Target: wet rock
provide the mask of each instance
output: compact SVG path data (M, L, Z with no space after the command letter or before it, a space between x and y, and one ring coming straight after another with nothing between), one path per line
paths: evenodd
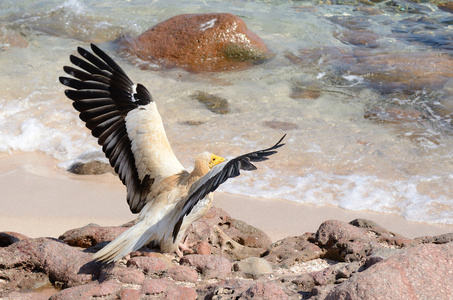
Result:
M213 278L222 279L231 274L232 266L231 262L226 258L222 256L212 255L204 255L190 254L182 257L180 261L180 265L185 265L193 267L200 273L204 279L211 279Z
M285 131L298 129L299 127L297 124L288 122L278 121L267 121L263 122L264 125L271 128Z
M58 238L63 241L72 246L87 248L97 245L99 243L114 240L117 236L129 228L125 227L111 226L104 227L94 224L90 224L83 227L67 231Z
M19 233L14 232L10 232L4 231L6 232L0 232L0 247L6 247L12 244L21 240L27 239L28 237Z
M374 87L385 92L390 92L396 90L411 90L434 89L442 87L447 81L453 77L453 58L447 54L439 53L435 51L425 52L395 53L379 53L364 51L356 51L355 55L358 62L351 67L350 74L364 77Z
M340 34L335 37L339 39L339 40L347 44L350 44L356 46L363 46L371 48L375 48L378 46L377 41L379 37L379 35L371 31L367 30L362 30L358 31L348 30L349 31L344 31Z
M17 47L18 48L27 48L29 44L27 40L17 31L5 28L4 26L0 26L0 51L4 51L13 48Z
M205 105L211 112L219 114L226 114L230 112L229 107L228 101L225 99L218 96L212 95L202 91L198 91L192 95L190 96L194 99Z
M453 244L449 243L444 245L423 245L409 249L372 266L366 270L357 274L342 284L337 286L322 299L390 299L396 297L400 299L411 299L415 298L426 299L446 299L453 294L453 271L452 263L453 259Z
M262 275L272 274L273 272L272 266L265 259L254 257L250 257L234 263L233 267L236 272L240 272L244 274L249 277L256 278Z
M291 91L290 98L295 99L308 99L313 100L319 98L321 95L321 89L320 87L310 86L306 86L299 84L295 84L297 85L293 86Z
M442 3L438 4L438 6L437 7L442 10L450 13L453 13L453 2L445 2L447 3Z
M244 68L249 67L258 62L267 59L272 55L262 40L247 28L243 20L235 15L224 13L210 13L208 14L186 14L173 17L154 26L135 39L129 39L122 42L124 50L132 53L144 61L148 61L166 67L178 66L194 72L211 71L219 71Z
M288 268L298 262L303 262L311 260L318 258L322 256L324 252L321 248L308 240L312 237L312 234L305 234L305 235L293 237L289 237L278 241L272 244L263 255L263 258L272 263L280 267Z
M318 47L320 48L308 49L301 49L297 55L289 52L285 53L285 57L295 64L305 66L315 65L319 65L321 60L323 64L329 65L330 64L337 64L342 63L348 65L354 63L354 59L353 55L348 52L344 49L336 47Z
M90 161L85 163L79 162L77 162L70 166L68 170L69 172L80 175L97 175L106 173L110 173L109 172L114 174L115 172L112 167L108 164L103 162L97 161Z

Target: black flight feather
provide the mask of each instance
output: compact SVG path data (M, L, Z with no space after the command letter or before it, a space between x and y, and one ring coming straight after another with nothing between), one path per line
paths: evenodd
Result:
M80 112L79 117L86 123L86 127L92 131L93 136L97 137L100 144L111 165L118 174L123 183L127 186L127 200L132 212L136 213L140 212L146 202L146 198L154 179L146 177L140 180L136 169L134 157L131 148L131 142L128 137L125 122L126 115L132 110L142 105L146 105L153 101L151 94L143 85L137 84L134 92L134 84L118 64L102 50L91 43L91 52L79 47L77 50L81 57L70 55L70 60L77 68L66 66L62 69L73 78L62 77L58 78L62 84L71 88L65 91L66 96L73 101L73 107Z
M226 162L221 171L220 171L209 179L200 187L196 190L191 192L191 193L186 199L178 221L175 226L172 233L173 241L175 241L182 224L184 217L188 215L196 204L210 193L214 191L223 183L230 178L236 177L240 175L240 170L246 170L248 171L258 169L250 162L260 162L268 159L268 156L275 154L277 149L285 145L282 141L285 137L286 133L275 145L266 149L256 151L239 156Z

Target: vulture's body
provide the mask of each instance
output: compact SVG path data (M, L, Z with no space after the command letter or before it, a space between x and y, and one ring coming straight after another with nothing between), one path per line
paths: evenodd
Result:
M174 251L181 255L178 248L186 228L193 222L203 216L211 206L213 198L212 193L217 187L229 178L239 175L240 170L253 170L257 168L250 162L263 161L277 149L282 146L281 140L272 147L243 155L227 161L223 158L209 153L202 153L196 157L193 171L189 172L181 165L172 150L167 138L159 112L151 95L143 85L133 83L120 67L106 54L95 45L91 45L94 54L82 48L77 49L82 58L71 55L70 59L73 64L80 68L64 67L65 72L75 78L60 77L60 83L72 88L65 91L66 96L74 101L72 106L80 112L80 117L98 140L111 164L127 188L127 200L132 213L140 213L134 225L94 255L94 259L108 262L117 260L151 242L160 246L161 251L167 252Z

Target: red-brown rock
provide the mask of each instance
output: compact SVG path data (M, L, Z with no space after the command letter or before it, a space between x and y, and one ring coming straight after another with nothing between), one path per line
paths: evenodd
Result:
M174 266L167 261L158 257L133 257L127 261L127 266L130 267L135 267L143 270L145 273L150 274L159 274L168 269Z
M232 268L232 263L226 258L222 256L212 255L201 255L194 254L190 255L187 255L181 258L180 263L182 265L188 265L193 267L197 269L202 275L204 279L211 279L213 278L222 279L231 274Z
M13 232L0 232L0 247L6 247L18 241L25 239L29 238L28 237L19 233Z
M113 226L104 227L93 224L88 225L83 227L70 230L67 231L58 238L63 241L72 246L87 248L94 246L101 242L114 240L117 236L129 228L125 227Z
M322 255L324 251L318 246L308 240L313 234L305 234L305 235L294 237L289 237L278 241L272 244L263 255L263 258L272 263L277 265L281 267L288 268L298 262L303 262L318 258Z
M196 270L190 267L181 265L177 265L167 270L166 273L170 278L176 281L196 282L198 279L198 274Z
M70 246L58 240L49 238L41 238L33 239L29 238L15 243L8 247L0 248L0 266L2 266L2 277L7 284L1 288L5 290L18 288L37 288L35 287L26 287L22 285L29 276L27 273L40 278L35 278L37 281L43 279L45 283L49 281L56 282L60 282L69 287L78 285L90 282L99 276L99 267L97 263L92 262L91 254ZM21 273L26 277L20 276Z
M372 266L366 270L357 274L331 291L325 299L334 299L338 300L345 299L448 299L453 293L453 243L441 245L422 245L397 254Z
M279 286L271 282L267 282L259 281L253 285L248 289L240 295L239 299L271 299L275 300L284 299L288 299L288 297Z
M136 38L123 42L123 48L145 61L151 61L165 67L178 66L194 72L209 71L219 71L249 67L258 59L265 59L269 57L270 53L267 47L261 39L247 28L245 22L240 18L234 15L226 13L210 13L206 14L188 14L178 15L156 25Z
M433 89L441 87L450 79L453 78L453 58L448 54L432 51L428 52L424 51L420 52L398 53L376 53L372 51L355 51L357 63L353 65L350 74L353 75L363 76L373 87L386 92L390 92L394 90L420 90L426 88Z

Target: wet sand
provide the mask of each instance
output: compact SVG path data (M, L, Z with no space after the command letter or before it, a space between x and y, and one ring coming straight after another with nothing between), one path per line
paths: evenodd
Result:
M126 200L126 189L115 175L109 173L101 175L74 175L57 167L58 161L49 158L45 155L34 152L30 153L0 154L0 188L1 192L0 231L14 231L30 237L57 237L68 230L94 223L107 226L123 224L134 219L135 215L130 213ZM308 232L315 232L321 223L332 218L348 222L357 218L369 219L394 232L410 238L421 236L430 236L453 232L453 225L433 224L410 222L396 215L362 211L350 211L335 207L302 204L276 199L264 199L240 196L224 193L215 193L214 205L224 209L233 217L244 221L263 230L275 241L284 237L298 235Z

